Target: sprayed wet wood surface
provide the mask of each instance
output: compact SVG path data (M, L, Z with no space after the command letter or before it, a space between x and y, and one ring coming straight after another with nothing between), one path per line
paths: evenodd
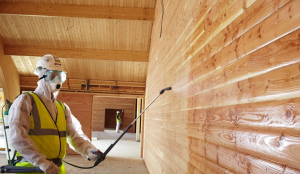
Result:
M299 127L300 111L300 56L300 16L298 10L300 6L300 2L295 0L239 0L175 1L165 0L164 5L164 16L161 32L161 20L155 20L153 25L149 63L146 91L146 106L156 96L161 89L171 85L172 90L161 95L146 112L145 119L145 141L144 158L150 173L273 173L300 173L300 131ZM156 2L156 16L162 15L162 7L161 2Z

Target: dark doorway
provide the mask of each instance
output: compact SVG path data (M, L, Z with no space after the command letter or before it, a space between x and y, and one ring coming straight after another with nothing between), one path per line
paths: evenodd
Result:
M105 128L115 129L116 127L116 112L119 111L121 116L122 122L124 122L124 111L122 115L122 110L124 109L105 109ZM120 130L123 130L123 124L120 124Z

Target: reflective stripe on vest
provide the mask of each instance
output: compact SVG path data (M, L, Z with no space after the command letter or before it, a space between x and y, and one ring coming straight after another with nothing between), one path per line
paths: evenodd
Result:
M30 116L30 129L28 135L28 137L32 139L35 143L35 145L41 154L45 154L47 159L60 158L64 158L66 153L66 145L67 147L66 138L66 126L65 111L65 107L63 103L56 101L57 112L56 123L53 119L49 112L40 98L34 93L30 93L29 95L31 99L32 103L32 110Z

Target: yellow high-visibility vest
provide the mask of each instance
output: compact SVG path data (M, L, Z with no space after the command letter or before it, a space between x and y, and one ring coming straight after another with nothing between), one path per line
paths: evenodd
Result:
M117 114L116 117L116 121L117 123L121 123L122 122L121 118L119 114Z
M28 137L32 139L40 153L46 155L46 159L50 159L59 158L61 159L65 157L66 153L66 148L67 144L66 139L66 126L65 107L63 103L55 100L57 109L57 116L55 121L53 119L49 112L40 98L34 93L30 93L29 95L31 99L32 103L32 110L30 114L30 129L28 135ZM35 167L28 162L21 162L16 166L30 166ZM64 165L62 165L60 173L65 173ZM17 156L21 156L21 154L17 153Z

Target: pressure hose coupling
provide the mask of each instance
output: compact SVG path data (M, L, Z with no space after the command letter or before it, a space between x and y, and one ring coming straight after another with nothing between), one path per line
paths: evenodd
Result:
M94 164L94 166L96 166L105 159L105 155L99 150L97 151L91 151L92 153L97 155L98 158L97 159Z

